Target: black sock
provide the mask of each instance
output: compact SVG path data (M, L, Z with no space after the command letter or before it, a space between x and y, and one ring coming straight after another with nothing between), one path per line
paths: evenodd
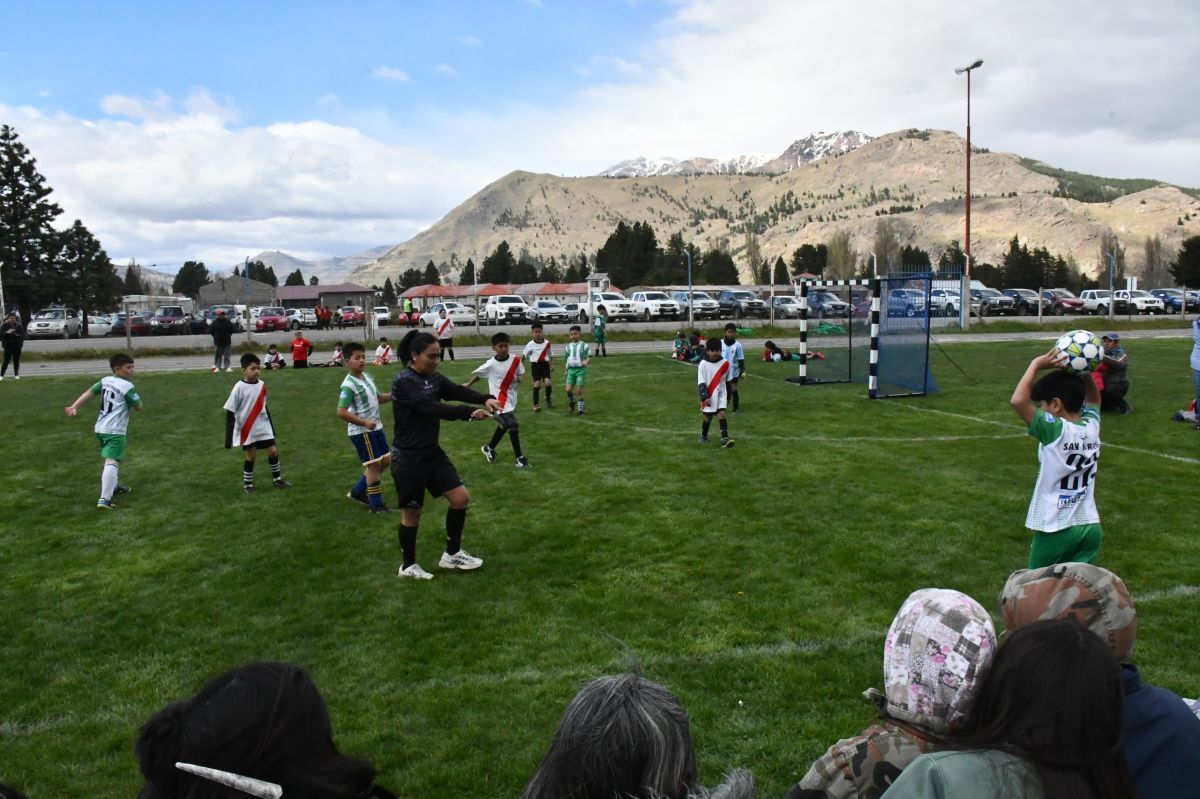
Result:
M570 408L574 410L576 400L574 393L568 390L567 393Z
M709 433L711 425L711 418L706 416L703 420L702 425L702 436L707 437Z
M514 453L516 458L522 458L522 451L519 439L519 434L517 429L511 429L509 432Z
M273 480L281 480L281 469L278 456L275 456L269 456L268 461L272 475Z
M453 348L449 348L448 351L450 360L453 361L455 360L455 357Z
M415 556L418 527L401 524L398 531L398 536L403 558L403 566L406 568L414 564L416 560Z
M255 462L252 460L244 460L243 477L243 481L244 487L250 487L253 485L254 473L254 468Z
M732 396L733 410L737 411L739 407L740 401L739 393L735 387L732 392Z
M728 438L728 427L727 420L722 418L718 420L721 436L722 440Z
M535 385L533 389L533 404L535 407L539 405L540 397L540 386Z
M546 385L545 390L546 400L548 404L551 402L551 393L552 389L550 385Z
M503 428L497 425L495 430L488 444L489 448L494 450L496 448L506 432Z
M466 508L457 509L449 508L446 515L446 553L452 555L457 553L461 548L461 542L467 510Z

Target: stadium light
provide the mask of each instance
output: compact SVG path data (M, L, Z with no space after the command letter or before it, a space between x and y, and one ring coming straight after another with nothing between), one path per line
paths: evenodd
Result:
M971 199L970 171L971 153L970 100L970 84L971 71L982 66L983 60L978 58L971 65L955 69L956 74L967 74L967 113L966 136L966 193L965 216L965 262L962 294L963 300L960 304L960 326L966 328L969 311L969 299L971 264L971 252L970 229Z
M686 257L687 263L688 285L688 313L689 327L694 327L693 307L694 305L692 275L692 259L690 251L685 247L683 251Z

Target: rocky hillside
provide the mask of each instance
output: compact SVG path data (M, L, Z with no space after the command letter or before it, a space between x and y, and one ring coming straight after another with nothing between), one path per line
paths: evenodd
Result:
M849 232L852 248L864 258L871 250L877 225L883 218L893 223L902 244L916 245L937 257L951 240L962 240L964 229L964 141L951 132L907 130L885 135L840 155L831 155L777 174L677 175L619 179L596 177L570 178L516 171L485 187L430 228L352 272L352 281L378 284L408 269L449 262L457 271L471 257L477 264L505 239L514 251L565 261L596 252L620 221L650 223L663 244L675 231L703 248L724 247L733 255L747 283L751 272L745 256L747 230L756 234L762 257L787 256L802 243L826 243L837 231ZM979 151L972 157L972 251L977 261L999 263L1012 236L1061 256L1073 256L1084 271L1095 272L1099 266L1098 239L1110 229L1126 245L1129 268L1138 270L1146 237L1160 236L1166 253L1173 253L1184 237L1200 234L1200 201L1177 188L1161 185L1104 203L1085 203L1055 195L1059 180L1024 167L1017 155Z

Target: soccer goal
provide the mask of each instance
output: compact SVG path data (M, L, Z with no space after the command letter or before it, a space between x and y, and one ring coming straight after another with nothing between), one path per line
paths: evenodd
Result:
M919 274L839 281L799 280L801 320L798 375L787 379L802 385L820 385L856 382L866 384L871 399L924 395L937 390L929 365L931 275ZM808 352L820 353L820 358L808 358Z

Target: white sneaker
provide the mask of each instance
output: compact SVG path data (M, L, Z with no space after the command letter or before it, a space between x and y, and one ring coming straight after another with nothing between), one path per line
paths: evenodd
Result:
M407 567L401 567L398 572L398 578L407 578L419 580L430 580L434 578L434 575L426 571L418 564L415 563Z
M214 366L210 368L212 373L216 373L219 371L218 367Z
M472 570L477 569L483 565L482 559L472 556L464 550L460 550L456 553L451 555L444 552L439 561L439 567L445 569Z
M490 463L494 463L496 459L496 453L494 449L486 444L481 447L481 451L486 459Z

